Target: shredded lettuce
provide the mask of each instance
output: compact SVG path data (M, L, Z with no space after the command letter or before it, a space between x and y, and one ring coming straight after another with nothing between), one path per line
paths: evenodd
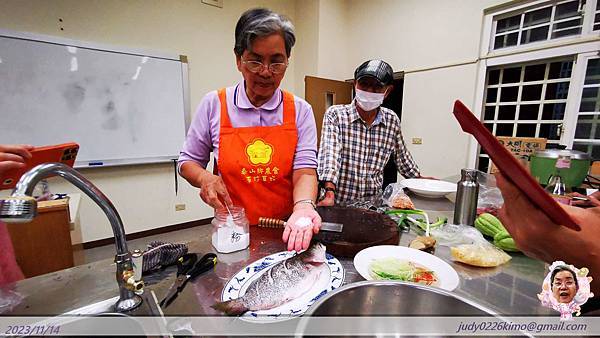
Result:
M415 268L415 266L408 261L400 260L396 258L383 258L375 260L371 263L370 268L371 275L374 279L385 280L390 280L412 281Z

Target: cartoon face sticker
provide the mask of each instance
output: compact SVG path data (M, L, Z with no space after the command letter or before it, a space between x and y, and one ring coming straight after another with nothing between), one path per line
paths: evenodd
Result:
M273 146L265 142L261 139L256 139L250 143L246 147L246 154L248 158L249 163L253 165L265 165L270 163L272 158L273 150Z
M587 302L589 298L593 297L593 293L590 290L590 284L593 278L587 276L589 271L586 267L578 269L572 265L568 265L562 261L555 261L549 268L550 271L544 280L542 287L542 291L538 296L542 304L555 310L560 312L561 320L572 320L572 313L580 314L580 306Z

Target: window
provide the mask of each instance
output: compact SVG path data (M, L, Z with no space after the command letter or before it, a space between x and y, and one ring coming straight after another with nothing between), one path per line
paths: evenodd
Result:
M484 124L495 136L524 137L539 137L548 139L548 143L558 143L561 137L574 61L574 56L561 59L488 68L483 120ZM487 172L489 163L486 154L479 154L479 169Z
M574 138L573 149L590 153L594 160L600 160L600 58L588 58L587 63L580 101L578 109L577 122Z
M536 8L524 10L518 13L512 13L494 18L495 30L493 34L493 50L514 46L524 45L535 42L582 34L585 0L573 0L575 1L560 2ZM595 19L594 29L600 29L600 15L597 10Z
M599 30L600 30L600 1L598 1L596 6L594 23L593 28L594 31Z
M487 129L497 136L546 138L549 147L560 145L590 153L594 159L600 160L600 57L597 38L600 30L600 0L534 0L527 2L514 2L494 8L486 9L484 17L483 43L480 54L482 61L478 63L476 102L481 108L481 119ZM487 172L491 164L487 155L480 150L477 142L471 142L469 165Z

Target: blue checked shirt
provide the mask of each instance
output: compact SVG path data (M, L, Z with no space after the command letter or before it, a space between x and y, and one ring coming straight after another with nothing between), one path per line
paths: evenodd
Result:
M411 178L420 176L419 170L411 155L405 146L400 127L400 120L392 110L381 107L373 123L369 127L360 116L353 100L352 104L331 106L324 115L318 160L318 173L320 181L329 181L336 185L335 203L350 202L382 193L383 177L384 168L390 157L394 153L399 173L405 177Z

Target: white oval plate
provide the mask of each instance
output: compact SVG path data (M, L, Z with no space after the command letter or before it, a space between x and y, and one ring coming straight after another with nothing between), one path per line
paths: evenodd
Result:
M328 292L342 286L345 276L344 269L340 262L330 254L326 254L326 266L317 281L311 289L302 296L273 309L257 311L248 311L239 318L243 320L253 322L273 322L286 320L304 314L311 305ZM270 268L275 264L296 255L294 251L285 251L273 254L258 260L250 264L234 275L228 283L224 286L221 297L222 302L238 298L246 293L246 291L253 281L257 279Z
M373 280L370 274L369 269L370 264L376 259L389 258L394 258L411 261L421 265L433 271L438 278L439 284L437 287L450 291L454 290L459 285L459 277L455 269L450 266L449 264L437 257L428 253L418 250L406 247L391 245L383 245L366 248L356 254L354 260L354 264L355 268L362 277L368 280Z
M439 180L423 179L404 179L399 183L403 186L414 192L416 194L420 196L432 198L436 198L443 197L451 193L456 192L457 188L457 184Z

